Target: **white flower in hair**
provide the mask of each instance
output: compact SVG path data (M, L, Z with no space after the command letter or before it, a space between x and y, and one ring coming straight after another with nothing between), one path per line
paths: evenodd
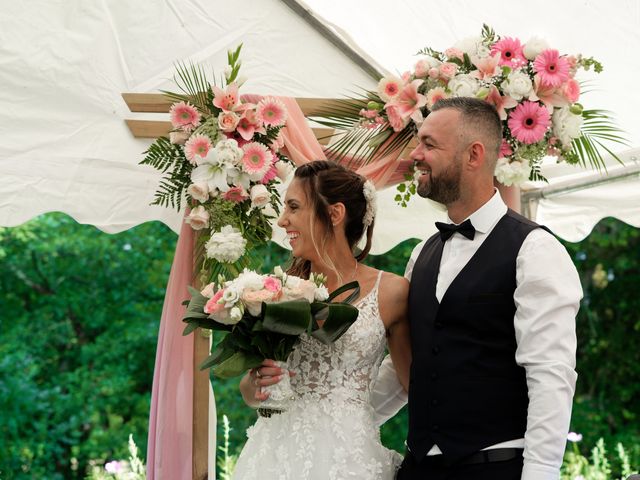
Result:
M377 199L375 186L373 184L370 180L366 180L363 186L363 192L366 202L366 207L365 214L363 218L363 223L365 230L372 224L376 214L377 208Z

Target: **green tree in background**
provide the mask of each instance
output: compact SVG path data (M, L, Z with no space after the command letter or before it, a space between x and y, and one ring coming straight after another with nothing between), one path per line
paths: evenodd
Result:
M127 456L127 438L131 432L144 453L146 446L149 404L159 320L170 266L175 247L176 236L160 223L149 223L116 235L107 235L91 227L79 225L72 219L62 214L47 214L20 227L0 229L0 479L83 479L90 459L106 460Z
M161 223L148 223L117 235L109 235L79 224L63 214L47 214L17 228L0 228L0 479L83 479L91 461L100 462L127 457L127 439L130 432L145 457L149 406L160 314L177 236ZM639 339L640 231L613 219L603 220L589 237L578 244L565 244L581 273L585 296L578 318L578 384L571 429L585 435L579 446L586 455L601 436L612 450L619 440L630 450L633 465L640 465L640 356ZM231 448L238 451L245 442L245 429L255 421L256 412L244 405L238 392L238 379L223 381L213 378L218 414L218 438L222 438L222 413L231 420ZM367 264L401 274L416 242L410 239L383 256L369 256ZM382 427L383 444L402 452L406 435L406 409ZM260 252L265 270L286 262L290 253L272 244Z

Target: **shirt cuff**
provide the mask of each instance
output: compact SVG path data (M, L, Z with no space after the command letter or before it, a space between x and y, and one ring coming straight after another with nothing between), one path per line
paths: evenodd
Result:
M525 460L522 473L521 480L559 480L560 476L560 471L556 468L534 463L529 463Z

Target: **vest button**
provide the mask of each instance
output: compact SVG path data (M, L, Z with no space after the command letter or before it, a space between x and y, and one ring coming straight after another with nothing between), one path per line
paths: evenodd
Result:
M431 380L435 381L437 378L438 377L436 373L431 373L430 377L431 379Z
M432 349L432 353L435 355L436 355L440 352L440 348L438 346L434 346Z
M437 329L442 329L443 327L443 323L438 321L438 322L435 323L436 330Z
M431 404L434 406L438 405L438 403L439 403L437 399L432 399Z

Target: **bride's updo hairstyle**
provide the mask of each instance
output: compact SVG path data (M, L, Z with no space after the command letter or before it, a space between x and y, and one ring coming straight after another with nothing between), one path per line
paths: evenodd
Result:
M359 261L363 260L370 251L374 220L365 228L363 221L367 210L367 202L363 189L366 178L334 162L319 160L310 162L300 166L295 170L294 179L300 182L309 202L312 212L310 218L310 231L313 232L313 224L318 222L322 225L324 233L323 237L319 239L313 238L312 232L312 242L318 254L327 265L337 271L332 261L325 253L325 245L328 240L334 238L335 234L329 212L329 206L338 203L345 204L345 234L349 247L354 253L354 257ZM311 266L310 261L294 257L292 266L288 270L290 274L308 278ZM363 249L356 255L356 245L366 232L366 243Z

